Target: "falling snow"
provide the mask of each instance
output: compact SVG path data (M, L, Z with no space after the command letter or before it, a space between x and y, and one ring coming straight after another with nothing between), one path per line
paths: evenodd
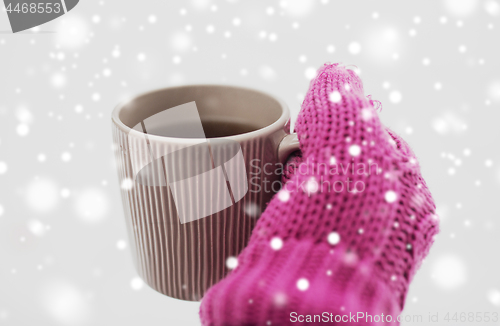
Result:
M46 178L39 178L32 181L27 187L25 196L27 203L30 208L36 212L43 213L48 212L55 208L58 202L59 197L58 194L59 193L57 185L51 180Z
M384 196L386 202L391 203L392 203L396 201L398 196L397 195L395 191L391 190L390 190L386 192Z
M477 8L479 1L477 0L446 0L444 1L445 7L449 13L457 17L462 17L471 15Z
M124 250L127 246L126 241L124 240L118 240L116 244L117 249L122 250Z
M301 291L306 291L309 287L309 282L306 278L302 278L298 280L296 286L297 284L297 288Z
M57 281L44 285L41 295L41 304L49 315L57 322L66 325L81 325L87 323L92 312L91 307L83 292L73 284L65 281Z
M355 157L360 155L361 153L361 147L358 145L354 144L349 147L348 151L350 155Z
M493 289L488 292L488 298L491 303L492 304L497 307L500 307L500 291L496 289Z
M271 238L270 245L273 250L280 250L283 246L283 241L282 239L278 237Z
M284 189L278 192L278 199L283 202L287 202L290 198L290 192Z
M314 78L316 75L317 71L315 67L308 67L305 71L304 73L306 78L309 80Z
M432 266L432 272L431 277L436 284L441 288L448 290L454 289L459 287L466 283L467 279L467 272L466 267L462 259L456 255L449 254L440 257L436 259Z
M142 289L144 287L144 283L142 279L139 277L135 277L130 281L130 285L132 289L137 291Z
M389 101L395 104L400 103L402 99L402 95L399 91L395 90L394 90L389 93Z
M3 174L4 174L8 171L8 167L7 163L6 163L2 161L0 161L0 175Z
M75 209L80 219L84 222L88 223L93 224L101 222L103 218L107 215L109 209L109 205L106 193L102 189L98 188L91 187L84 190L77 194L75 201Z
M341 94L337 91L333 91L329 96L329 100L334 103L336 103L340 102L342 98Z
M238 261L236 257L231 257L233 256L226 258L226 267L229 269L235 269L238 265Z
M356 55L360 53L361 51L361 45L357 42L353 42L349 44L348 49L351 54Z
M340 235L336 232L332 232L328 235L327 239L329 244L333 245L337 245L340 241Z

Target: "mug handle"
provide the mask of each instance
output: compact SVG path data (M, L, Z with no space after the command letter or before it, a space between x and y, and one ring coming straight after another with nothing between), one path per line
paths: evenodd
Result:
M287 159L291 153L292 154L295 151L300 149L300 145L297 134L295 133L290 133L292 134L287 134L280 142L278 146L278 161L282 164L284 164Z

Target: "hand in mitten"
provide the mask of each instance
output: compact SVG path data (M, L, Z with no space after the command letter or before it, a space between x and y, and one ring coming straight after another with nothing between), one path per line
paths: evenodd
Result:
M324 64L311 83L296 124L302 154L293 161L298 166L288 174L282 189L274 197L258 221L248 245L238 257L238 266L224 279L210 289L202 300L200 314L203 325L285 325L303 322L312 325L326 320L358 325L386 324L397 325L394 321L402 311L410 282L421 262L428 252L438 228L433 199L421 175L416 157L405 142L381 123L371 101L364 94L361 80L354 72L338 64ZM321 319L307 319L307 315L320 315Z

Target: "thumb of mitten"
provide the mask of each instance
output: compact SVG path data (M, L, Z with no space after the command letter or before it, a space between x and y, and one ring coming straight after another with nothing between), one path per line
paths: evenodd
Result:
M311 82L298 117L295 129L299 138L302 153L304 157L313 156L328 159L329 151L334 151L338 153L339 147L344 145L346 151L340 151L342 155L338 159L350 159L349 150L355 155L362 144L377 143L381 141L387 141L388 135L381 123L374 107L374 102L364 95L362 80L355 72L340 65L327 63L319 69L316 76ZM345 147L345 144L358 144L355 146Z

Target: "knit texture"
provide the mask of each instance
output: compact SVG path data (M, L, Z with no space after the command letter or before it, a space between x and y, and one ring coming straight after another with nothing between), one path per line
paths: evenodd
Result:
M404 140L382 125L372 101L364 95L362 82L355 72L337 64L324 64L311 82L296 124L296 131L299 136L301 155L290 160L283 177L283 189L274 197L258 221L248 245L238 257L238 266L224 279L210 289L202 300L200 315L203 325L281 325L298 324L321 325L320 319L307 319L307 315L328 315L331 321L343 317L344 325L399 325L394 321L403 308L410 281L429 250L438 228L434 202L423 178L416 157ZM392 322L380 322L380 314L391 315ZM346 316L364 314L365 318L346 320Z

